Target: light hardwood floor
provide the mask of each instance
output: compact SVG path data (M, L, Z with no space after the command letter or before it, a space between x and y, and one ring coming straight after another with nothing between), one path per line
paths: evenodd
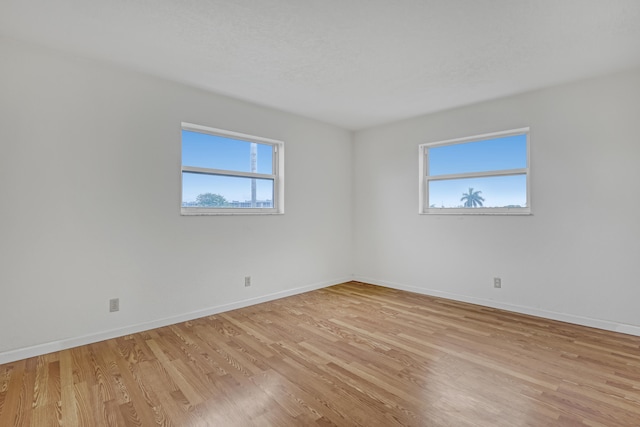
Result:
M352 282L200 319L12 363L0 365L0 426L255 426L545 426L640 426L640 338L552 321L360 283Z

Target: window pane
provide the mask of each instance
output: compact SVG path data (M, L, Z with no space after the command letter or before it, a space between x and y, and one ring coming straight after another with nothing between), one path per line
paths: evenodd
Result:
M246 172L254 172L268 174L273 174L273 146L268 144L255 143L190 131L182 130L182 166L188 166ZM255 163L252 167L252 145L256 156Z
M527 157L526 134L512 136L480 141L440 146L428 148L428 175L432 176L461 173L495 171L499 170L527 168Z
M182 176L183 194L182 207L243 208L273 208L273 201L274 181L270 179L260 179L241 177L220 176L183 172ZM255 197L253 197L252 186L255 182Z
M502 208L507 207L527 207L526 180L526 175L510 175L508 176L484 177L433 181L429 181L429 199L428 204L430 208L463 208L467 204L473 205L475 200L476 207Z

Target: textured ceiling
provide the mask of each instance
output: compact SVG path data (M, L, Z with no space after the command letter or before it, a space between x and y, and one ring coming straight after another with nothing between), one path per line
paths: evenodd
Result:
M200 88L306 116L354 130L569 81L640 66L640 0L0 0L0 34L107 61Z

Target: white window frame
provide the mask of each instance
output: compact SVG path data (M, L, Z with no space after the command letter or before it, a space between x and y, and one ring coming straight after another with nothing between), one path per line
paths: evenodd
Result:
M428 143L419 145L419 214L435 214L476 215L531 215L531 203L530 146L530 127L516 129L447 140ZM430 148L474 142L518 135L526 134L527 164L525 168L496 170L483 172L460 173L434 176L430 176L428 170L429 160L428 156ZM514 175L526 175L526 207L503 207L495 208L491 207L461 208L429 208L429 183L432 181L501 176L512 176Z
M249 142L269 145L273 146L272 167L272 174L257 173L188 166L183 165L181 158L180 186L181 190L180 200L181 215L227 215L284 214L284 142L277 140L220 129L190 123L182 122L181 125L183 130ZM182 197L183 187L182 178L184 172L231 177L241 177L273 180L273 208L211 208L182 206L183 195Z

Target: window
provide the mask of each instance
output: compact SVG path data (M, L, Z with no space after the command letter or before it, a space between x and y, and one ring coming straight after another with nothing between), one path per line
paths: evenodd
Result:
M419 145L420 194L419 199L420 213L429 214L531 214L530 190L529 128L514 130Z
M284 213L284 142L186 123L182 123L182 181L181 214L186 215Z

